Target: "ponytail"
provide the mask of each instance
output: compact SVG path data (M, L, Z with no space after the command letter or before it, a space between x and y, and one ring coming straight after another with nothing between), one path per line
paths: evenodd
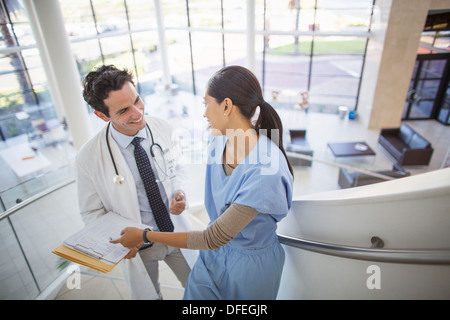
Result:
M290 171L294 176L292 167L285 152L283 144L283 129L282 122L278 114L274 108L270 104L263 100L259 105L260 111L258 118L254 126L259 135L264 134L275 143L284 155ZM272 135L272 130L277 130L278 134Z

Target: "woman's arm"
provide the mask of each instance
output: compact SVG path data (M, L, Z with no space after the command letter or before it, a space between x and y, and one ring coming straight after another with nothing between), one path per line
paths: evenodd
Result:
M156 242L164 244L175 247L183 248L187 248L187 232L157 232L149 231L145 234L148 242ZM143 235L144 229L133 227L126 227L121 233L121 237L117 239L109 241L112 243L121 243L124 247L131 248L143 243Z
M238 234L258 213L255 209L245 206L237 204L232 204L220 217L204 230L200 231L178 232L157 232L149 231L146 233L147 241L152 242L156 242L176 247L183 248L205 250L214 250L226 244ZM135 246L143 242L143 229L128 227L121 232L121 238L111 241L111 243L120 243L124 246L130 248Z
M189 231L187 237L187 244L189 249L208 250L215 250L231 241L241 230L245 228L258 213L256 210L250 207L233 203L218 219L216 219L206 230L200 231Z

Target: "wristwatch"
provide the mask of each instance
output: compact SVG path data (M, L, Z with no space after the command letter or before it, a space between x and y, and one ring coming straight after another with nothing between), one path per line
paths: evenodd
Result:
M151 231L151 229L149 228L145 228L143 232L143 238L144 244L148 245L152 245L153 243L154 242L149 242L147 239L146 235L147 231Z

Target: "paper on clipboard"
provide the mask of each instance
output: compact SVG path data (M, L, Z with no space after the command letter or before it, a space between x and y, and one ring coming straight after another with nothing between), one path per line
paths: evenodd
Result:
M98 261L104 266L102 268L110 269L106 265L110 265L113 267L124 258L130 249L124 247L120 244L112 244L109 241L120 237L120 233L125 227L130 226L141 228L145 228L148 226L124 218L112 212L110 212L91 223L65 240L63 244L52 252L74 262L89 266L94 265L93 268L99 270L95 262Z

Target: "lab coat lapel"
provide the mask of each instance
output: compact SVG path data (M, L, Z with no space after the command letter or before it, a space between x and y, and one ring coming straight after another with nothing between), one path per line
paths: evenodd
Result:
M113 138L110 131L109 133L109 141L111 152L114 158L118 173L124 178L123 184L116 184L112 183L112 177L111 175L112 195L115 199L114 200L117 204L117 213L125 217L134 221L141 222L140 212L134 178L117 144ZM111 172L114 173L114 169L111 158L108 151L106 152L108 159L104 159L104 161L109 162L111 166ZM107 148L106 141L105 142L105 148Z

